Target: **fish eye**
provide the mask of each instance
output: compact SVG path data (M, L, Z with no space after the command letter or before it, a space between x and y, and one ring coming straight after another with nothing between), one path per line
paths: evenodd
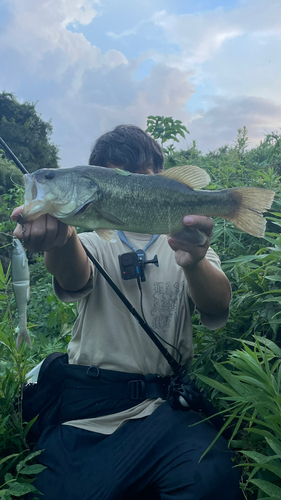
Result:
M55 172L49 171L51 172L47 172L45 175L45 179L51 179L55 177Z

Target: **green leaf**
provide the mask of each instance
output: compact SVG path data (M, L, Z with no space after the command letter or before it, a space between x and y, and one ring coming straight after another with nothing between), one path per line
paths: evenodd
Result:
M17 472L20 472L23 467L25 466L26 462L31 460L42 453L43 450L40 450L29 454L26 458L17 464L16 468Z
M201 380L207 384L223 393L227 394L230 396L234 397L238 394L236 392L229 388L225 385L221 383L211 379L202 375L198 374L197 377Z
M10 473L6 473L4 477L6 483L10 482L15 480L14 476Z
M36 421L38 419L38 415L35 417L30 421L29 421L24 430L24 437L26 437L29 431L32 426Z
M14 454L7 456L0 460L0 465L1 465L5 462L12 458L17 457L20 455L18 454Z
M267 437L265 437L265 438L267 442L270 447L276 454L281 456L281 443L279 440L279 445L277 440L274 440ZM280 419L279 422L280 424Z
M273 342L269 339L265 337L263 337L257 336L257 340L262 344L263 344L271 350L273 354L274 354L277 356L281 356L281 348L280 348Z
M241 382L227 369L221 365L214 363L214 365L217 371L229 384L238 394L243 395L245 392L245 388Z
M281 496L281 488L273 484L268 481L257 479L251 479L250 482L254 484L265 493L271 496L274 496L279 498L280 500Z
M22 474L29 475L33 475L38 474L43 471L46 467L40 464L35 464L26 467L20 470L21 475Z
M114 168L115 172L120 175L124 176L128 176L132 175L132 173L128 171L123 170L118 168Z
M246 375L239 375L239 379L244 382L248 382L250 384L254 386L256 386L263 390L267 391L268 387L268 385L263 382L260 381L256 378L251 377Z
M32 484L26 483L24 483L14 482L9 489L9 494L13 495L14 496L19 497L23 495L25 495L31 492L37 491Z
M258 497L258 500L280 500L280 497L272 496L269 496L265 497Z
M281 455L268 456L261 453L255 451L241 450L240 452L244 455L250 458L256 462L258 464L265 464L273 460L281 458ZM280 469L280 473L281 475L281 471Z

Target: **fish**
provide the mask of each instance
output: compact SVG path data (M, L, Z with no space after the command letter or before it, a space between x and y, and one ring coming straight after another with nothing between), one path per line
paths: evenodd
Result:
M77 226L86 231L95 231L102 237L111 241L113 232L117 230L149 234L166 234L182 241L190 241L192 230L183 224L183 217L189 214L213 217L217 216L230 221L239 229L256 237L264 237L266 222L262 214L271 207L275 193L267 189L252 187L242 187L219 190L202 190L211 181L208 173L200 167L189 165L170 168L154 175L135 174L116 168L114 169L96 166L82 166L54 169L41 169L24 176L25 184L25 200L22 213L22 222L27 222L35 219L44 214L49 214L67 224ZM198 242L204 233L193 230L195 244L203 244Z
M17 238L13 238L12 247L11 267L12 277L12 284L19 316L19 330L16 342L17 349L19 349L24 339L29 346L31 346L31 340L27 328L27 304L29 300L29 293L30 287L28 263L24 248L21 243Z

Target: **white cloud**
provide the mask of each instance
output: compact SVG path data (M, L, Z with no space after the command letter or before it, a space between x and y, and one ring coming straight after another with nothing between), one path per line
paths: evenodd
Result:
M113 0L94 1L86 0L6 0L11 9L9 22L0 35L0 67L7 70L0 72L0 90L12 91L22 100L38 101L37 109L45 120L52 119L54 130L53 142L61 146L62 166L86 163L91 143L102 133L120 123L131 123L146 128L146 117L152 113L180 119L191 132L188 141L195 139L203 150L213 149L234 140L237 128L247 125L252 144L258 143L264 132L280 127L281 81L280 62L281 3L270 0L242 0L235 8L226 10L222 8L177 16L161 9L160 0L139 2L131 0L138 9L138 16L132 14L132 3L129 7L132 22L126 22L128 12L127 1L121 0L115 8L116 18L109 18ZM102 32L101 26L106 27L97 47L82 33L89 33L89 26ZM150 58L155 63L143 79L135 79L135 71ZM198 83L209 94L196 101ZM188 113L186 105L193 95L193 114ZM145 50L139 45L143 39ZM207 103L202 111L203 99ZM194 105L198 101L198 110Z
M122 65L114 68L107 69L105 73L103 68L85 73L80 91L74 100L69 92L49 101L48 105L52 112L55 137L57 133L57 127L60 134L62 148L61 153L63 157L62 166L71 166L87 162L91 145L96 138L102 133L121 123L128 123L137 125L145 129L147 116L151 114L163 114L175 117L175 109L177 119L181 119L185 123L191 119L189 113L183 109L186 102L195 90L189 80L190 73L181 71L175 68L170 68L164 65L155 65L152 69L150 75L140 81L136 81L133 76L137 61L133 61L126 66Z
M41 77L59 81L64 73L71 67L76 68L77 76L73 87L77 87L77 82L80 78L79 74L84 70L99 67L103 64L113 66L120 64L127 63L125 56L118 51L112 50L103 55L98 47L92 46L82 33L74 33L67 29L68 24L78 23L84 25L90 24L98 13L93 6L99 2L88 0L71 0L63 1L52 0L39 2L35 0L10 0L12 18L6 29L0 36L0 45L3 51L12 50L21 56L25 63L26 69L33 73L40 72ZM52 71L45 72L45 58L53 65Z
M124 32L118 33L112 31L108 31L107 34L109 37L116 40L125 37L137 34L140 28L141 28L149 21L143 20L138 23L132 28L122 31Z
M194 72L193 83L203 83L211 78L212 84L216 85L218 93L222 91L226 94L240 95L244 84L241 68L246 70L248 87L251 87L253 96L257 88L259 96L263 97L262 89L258 87L260 80L265 88L266 73L264 69L265 57L260 60L260 44L266 45L264 52L271 61L270 77L271 81L266 83L272 95L272 80L279 81L275 86L274 96L280 95L280 80L281 76L280 67L281 35L281 2L258 0L248 0L239 2L237 7L231 10L220 8L213 10L183 15L171 15L164 11L154 13L153 20L156 26L162 29L167 42L176 44L179 50L167 57L160 53L154 55L155 60L160 61L165 57L165 64L187 70L191 68ZM221 75L228 75L227 82L221 79ZM236 80L239 80L240 84L236 90ZM234 77L234 85L230 84Z
M275 130L280 130L281 124L281 105L272 100L253 97L239 97L235 98L215 97L210 97L211 106L208 111L198 111L198 115L192 122L190 126L191 134L190 138L198 141L198 147L204 152L215 149L225 144L232 144L235 139L237 130L245 125L247 127L250 144L250 148L256 146L265 135Z

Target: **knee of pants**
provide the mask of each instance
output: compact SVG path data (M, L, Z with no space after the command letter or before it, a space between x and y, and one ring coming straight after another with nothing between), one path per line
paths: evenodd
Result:
M199 461L202 453L197 450L193 450L193 453L184 454L175 461L172 467L164 473L158 483L161 493L161 498L192 500L198 499L203 500L234 500L239 500L239 487L240 471L235 468L232 459L234 455L231 451L227 449L227 445L223 439L219 439L217 443L205 456L201 461Z

